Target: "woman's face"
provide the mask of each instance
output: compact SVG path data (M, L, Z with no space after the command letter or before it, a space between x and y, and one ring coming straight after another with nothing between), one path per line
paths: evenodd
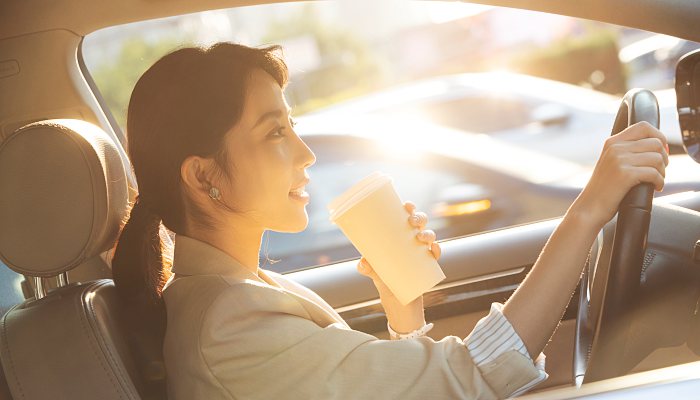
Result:
M225 144L228 152L230 179L222 178L221 183L222 198L228 205L241 212L247 220L265 229L283 232L299 232L307 227L308 217L305 207L310 198L304 189L309 179L305 170L315 162L315 156L294 131L289 108L278 83L267 73L259 69L254 71L248 81L246 99L241 119L226 136Z

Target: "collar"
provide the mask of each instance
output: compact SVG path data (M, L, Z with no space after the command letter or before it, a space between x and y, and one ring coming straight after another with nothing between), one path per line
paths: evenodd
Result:
M250 279L266 283L262 278L255 274L233 257L221 250L205 242L184 235L178 234L175 239L172 273L180 275L204 275L215 274L235 277L243 280ZM258 274L262 271L258 267Z
M175 275L181 276L194 275L222 275L243 281L248 280L256 281L275 288L291 296L300 302L312 320L324 327L331 323L338 322L350 329L346 322L331 308L320 304L299 293L292 287L296 285L279 274L277 280L273 279L263 269L257 268L258 275L254 274L237 260L223 251L205 242L179 234L175 237L175 246L173 259L171 283Z

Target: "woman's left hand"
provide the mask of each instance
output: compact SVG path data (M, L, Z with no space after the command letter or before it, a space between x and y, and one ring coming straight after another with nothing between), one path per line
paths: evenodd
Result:
M360 273L372 279L379 293L381 302L386 314L390 325L393 330L399 333L407 333L417 329L425 325L423 298L422 294L416 299L404 306L398 300L372 268L368 261L363 257L358 264L357 268ZM416 210L416 205L408 201L404 203L404 207L408 214L407 220L410 225L417 230L416 239L420 242L424 243L435 258L439 260L441 253L441 249L438 243L435 242L436 238L434 231L424 229L428 221L427 214Z
M667 141L665 135L653 126L646 122L640 122L628 127L621 132L606 139L601 155L596 164L591 177L589 181L567 212L584 216L584 220L592 224L596 233L617 213L620 203L629 190L641 183L652 183L657 191L661 191L664 185L665 169L669 162Z

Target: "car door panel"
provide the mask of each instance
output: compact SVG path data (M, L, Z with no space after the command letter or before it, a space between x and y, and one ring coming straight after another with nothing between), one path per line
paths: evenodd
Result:
M441 243L442 253L440 264L447 278L436 288L466 280L470 282L475 279L488 279L491 274L501 274L508 271L514 271L533 265L544 244L558 223L559 218L531 224L448 240ZM356 259L327 266L307 269L290 273L286 275L315 291L335 308L350 306L375 299L377 294L373 284L369 279L358 274L356 270Z

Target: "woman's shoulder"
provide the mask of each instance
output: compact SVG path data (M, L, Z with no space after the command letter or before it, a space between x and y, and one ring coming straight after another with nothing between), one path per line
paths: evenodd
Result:
M222 275L193 275L189 276L175 277L165 289L163 295L168 311L181 312L186 309L199 314L212 314L216 316L240 316L250 312L281 311L300 313L299 304L291 299L280 289L252 279L241 279L237 277Z
M324 299L311 289L292 279L285 276L285 275L272 271L262 270L285 289L300 296L309 301L314 303L330 315L337 321L339 321L349 327L342 317L338 314L332 306Z
M265 273L272 278L284 288L314 301L318 303L327 304L319 295L309 288L294 280L280 273L269 270L264 269L264 274Z
M202 294L207 293L215 296L219 295L224 291L236 294L244 295L247 293L260 291L269 292L279 291L278 289L262 282L237 276L230 276L223 274L213 274L185 275L179 276L175 274L164 288L163 293L166 300L173 297L192 296L197 297Z

